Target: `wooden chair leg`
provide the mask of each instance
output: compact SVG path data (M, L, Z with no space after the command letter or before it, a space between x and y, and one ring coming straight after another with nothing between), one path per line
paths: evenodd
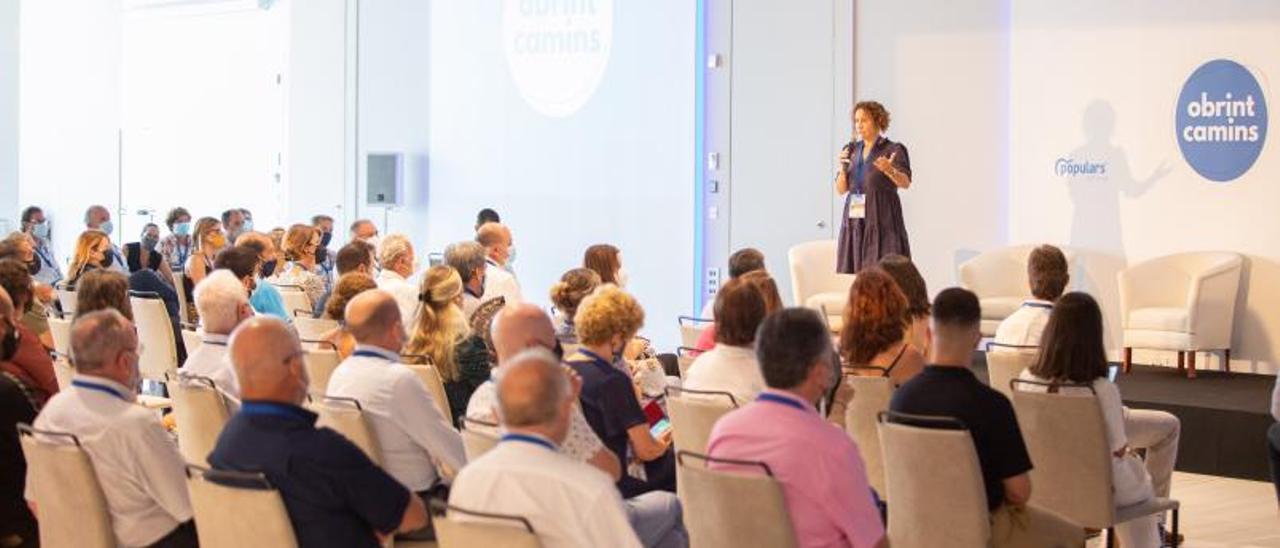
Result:
M1192 379L1196 378L1196 351L1188 351L1187 370L1187 378Z
M1181 351L1177 351L1177 368L1180 373L1184 371L1185 365L1185 352Z
M1132 361L1132 347L1125 347L1123 351L1122 371L1125 373L1129 373L1131 371Z
M1108 548L1115 548L1116 543L1115 540L1114 528L1109 528L1105 530L1106 538L1106 542L1105 546Z
M1229 348L1223 350L1223 370L1226 372L1230 372L1230 367L1231 351Z

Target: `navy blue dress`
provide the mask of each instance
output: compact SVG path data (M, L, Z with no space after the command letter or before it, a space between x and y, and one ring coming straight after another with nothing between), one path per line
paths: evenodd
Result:
M893 165L907 175L911 175L910 161L906 147L881 136L873 146L869 155L863 160L864 141L858 141L852 149L847 174L850 190L846 195L837 249L837 271L841 273L856 273L866 266L876 265L882 257L892 254L910 257L910 248L898 188L889 177L874 166L874 159L895 155ZM863 193L865 197L865 218L849 219L847 213L854 193Z

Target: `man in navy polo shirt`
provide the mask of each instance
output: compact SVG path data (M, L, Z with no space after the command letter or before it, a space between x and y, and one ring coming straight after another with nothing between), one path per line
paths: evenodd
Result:
M208 462L216 469L262 472L280 492L301 547L376 547L391 534L419 529L428 522L424 503L366 457L360 449L332 429L315 427L316 415L301 407L310 383L303 365L303 353L297 338L280 319L258 316L243 323L230 338L230 356L241 384L242 408L226 425Z

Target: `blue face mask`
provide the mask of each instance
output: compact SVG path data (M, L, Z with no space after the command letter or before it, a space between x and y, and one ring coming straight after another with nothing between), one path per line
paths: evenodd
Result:
M109 220L100 225L99 229L108 235L110 235L113 233L114 227L113 223Z
M34 236L43 240L47 240L49 236L50 230L49 222L47 220L34 224L32 228L32 233Z
M185 236L190 235L191 228L191 224L188 220L188 222L184 222L176 223L173 228L173 233L180 236Z
M251 232L253 231L253 223L252 219L245 219L242 224L242 227L239 233L241 234Z

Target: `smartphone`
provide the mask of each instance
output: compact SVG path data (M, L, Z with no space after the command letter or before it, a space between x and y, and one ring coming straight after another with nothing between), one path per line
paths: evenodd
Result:
M670 420L664 417L651 427L651 434L654 438L658 438L671 428Z

